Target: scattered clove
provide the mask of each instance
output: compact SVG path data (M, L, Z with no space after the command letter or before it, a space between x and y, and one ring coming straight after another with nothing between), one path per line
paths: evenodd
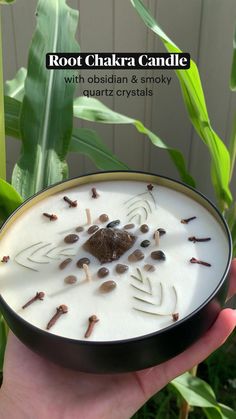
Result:
M182 219L181 222L183 224L187 224L191 221L196 219L198 217L194 216L192 217L191 217L187 219Z
M44 215L45 217L50 219L50 221L54 221L58 219L57 215L53 214L45 213L43 213L43 217Z
M148 190L151 191L153 190L154 186L152 184L148 184L147 187Z
M50 320L47 325L46 328L48 330L53 326L54 326L56 322L60 317L62 314L66 314L68 311L68 307L65 305L60 305L60 306L56 308L56 313L54 315Z
M199 260L193 257L190 259L190 263L203 265L204 266L211 267L211 264L210 263Z
M99 196L99 195L95 187L93 187L92 190L92 197L93 199L97 199Z
M3 263L7 263L9 261L10 257L11 256L3 256L2 260L0 261Z
M24 309L33 303L38 300L43 300L43 299L45 295L45 293L43 292L37 292L35 296L28 301L27 303L22 306L22 309Z
M86 338L90 337L91 334L93 330L95 325L99 320L96 315L91 315L93 316L90 316L88 320L89 322L89 324L84 336Z
M179 313L173 313L172 316L174 322L176 322L179 318Z
M73 201L69 198L66 196L63 197L64 201L66 201L69 205L69 207L77 207L77 200Z
M194 243L199 242L206 242L211 240L211 239L210 237L204 238L197 238L194 236L192 236L188 238L188 240Z

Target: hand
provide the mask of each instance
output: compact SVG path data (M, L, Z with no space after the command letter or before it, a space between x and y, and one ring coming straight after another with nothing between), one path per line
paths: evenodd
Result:
M202 361L223 344L236 325L236 310L224 309L219 315L216 321L206 334L188 349L176 357L158 366L134 373L111 375L96 375L77 372L61 368L35 354L27 348L10 332L9 336L4 367L4 380L0 395L0 418L5 419L11 418L18 419L68 419L111 419L123 419L130 418L151 396L162 388L173 379ZM231 278L229 296L235 295L236 289L236 258L231 265Z

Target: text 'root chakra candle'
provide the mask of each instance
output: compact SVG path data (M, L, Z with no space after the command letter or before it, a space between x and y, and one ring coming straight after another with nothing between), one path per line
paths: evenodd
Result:
M114 372L129 371L147 367L163 361L182 351L198 338L214 321L224 302L228 284L227 275L231 258L231 242L227 226L214 206L200 194L182 184L169 179L147 174L129 172L116 172L90 175L59 184L37 195L19 208L2 228L0 246L0 307L9 325L19 338L37 352L62 365L86 371L99 372Z

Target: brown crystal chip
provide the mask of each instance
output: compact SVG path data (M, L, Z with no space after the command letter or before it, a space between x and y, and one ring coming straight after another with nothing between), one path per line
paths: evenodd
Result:
M143 233L147 233L149 230L149 228L147 224L144 224L140 226L140 231Z
M69 263L71 263L72 259L70 258L68 258L64 260L59 264L59 268L62 270L66 268Z
M89 227L88 231L87 229L88 234L93 234L100 228L96 225L91 225L93 226Z
M99 216L99 220L103 223L108 221L109 219L108 215L106 214L102 214Z
M132 229L135 227L135 224L131 223L130 224L126 224L124 227L125 230Z
M115 281L111 280L104 282L99 288L100 292L105 293L111 292L111 291L115 289L117 285Z
M65 242L69 244L77 242L79 240L79 236L75 234L71 234L67 235L64 239L64 243Z
M115 270L116 268L116 272L119 274L122 274L128 271L129 268L128 265L121 264L117 264Z
M162 260L162 261L166 260L166 257L163 251L159 250L160 251L155 251L151 253L151 258L155 260Z
M67 284L73 284L77 282L77 277L73 275L70 275L68 276L64 279L64 282Z
M109 269L105 267L103 267L99 269L97 273L97 274L99 278L103 278L107 276L109 273Z
M111 262L118 259L127 251L132 247L137 237L126 231L121 229L111 228L103 228L100 229L84 243L84 249L94 256L102 263Z
M154 272L156 268L155 267L154 265L150 264L145 264L144 266L144 270L148 272Z
M80 226L79 225L76 229L77 232L83 232L84 231L84 227Z
M145 257L143 252L140 250L139 249L135 250L132 254L129 255L128 259L130 262L134 262L142 260Z
M90 260L88 258L84 257L84 258L79 259L77 263L77 265L79 268L83 268L84 263L85 264L88 265L90 264Z

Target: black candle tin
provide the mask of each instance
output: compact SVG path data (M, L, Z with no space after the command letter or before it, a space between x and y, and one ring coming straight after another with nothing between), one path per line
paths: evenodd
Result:
M230 233L227 224L217 209L205 196L180 182L164 177L138 172L107 172L82 176L78 178L63 182L47 189L31 198L18 208L5 223L1 229L0 238L7 233L9 227L26 209L31 207L37 202L55 193L83 184L93 184L98 181L125 180L133 180L165 186L183 193L199 203L209 211L221 226L228 240L228 259L223 276L219 278L218 284L213 293L193 312L162 330L139 337L116 341L95 342L91 341L83 341L62 337L49 333L34 326L23 319L9 307L4 299L0 294L0 309L10 328L21 341L34 351L46 358L62 366L87 372L96 373L116 373L140 370L163 362L179 354L200 338L213 323L223 306L226 298L229 282L229 272L232 255L232 245Z

